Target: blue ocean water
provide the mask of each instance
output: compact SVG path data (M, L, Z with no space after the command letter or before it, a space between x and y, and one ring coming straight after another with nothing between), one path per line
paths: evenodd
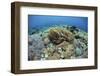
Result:
M49 27L55 25L69 25L78 27L80 29L85 31L86 33L88 30L88 17L78 17L74 16L76 17L72 16L58 16L44 15L28 15L28 30L30 31L34 28L39 30L45 27Z

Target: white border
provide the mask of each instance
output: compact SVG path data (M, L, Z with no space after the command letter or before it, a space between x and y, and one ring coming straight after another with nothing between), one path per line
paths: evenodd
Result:
M35 69L50 68L65 67L86 66L94 65L94 11L82 10L64 9L60 9L52 8L54 9L48 8L32 7L21 7L20 10L20 20L21 18L20 23L20 41L21 39L20 43L21 47L20 48L20 68L21 70L30 69ZM86 59L73 59L59 60L55 60L39 61L28 61L28 43L27 45L28 39L28 14L43 15L53 15L68 16L77 16L88 17L88 58Z

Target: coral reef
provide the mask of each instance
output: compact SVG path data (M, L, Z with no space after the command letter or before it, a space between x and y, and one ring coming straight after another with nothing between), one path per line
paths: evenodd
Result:
M28 36L28 60L50 60L65 59L72 59L87 58L88 56L88 36L87 32L84 31L74 26L73 26L61 25L63 26L48 27L50 28L43 29L39 31L37 32L39 33L35 33L36 31L32 34Z
M43 50L44 46L44 44L42 40L42 39L39 34L32 34L34 35L30 35L28 38L28 45L29 43L28 51L28 57L29 55L28 60L32 60L35 59L33 60L41 59L41 54Z

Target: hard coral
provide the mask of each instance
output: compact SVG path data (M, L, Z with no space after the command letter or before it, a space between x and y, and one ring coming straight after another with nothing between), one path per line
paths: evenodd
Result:
M64 29L58 28L52 28L49 30L48 37L52 43L57 44L59 44L63 42L64 41L68 41L69 42L73 40L73 36L71 32Z

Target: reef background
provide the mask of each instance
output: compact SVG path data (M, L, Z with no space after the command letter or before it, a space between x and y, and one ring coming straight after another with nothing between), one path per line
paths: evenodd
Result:
M72 25L79 28L80 29L86 31L84 32L88 32L88 17L81 17L67 16L54 16L50 15L52 16L48 15L28 15L28 27L29 33L34 29L40 30L44 28L48 28L53 26L56 25L60 25L58 26L62 25L60 26L65 25L70 25L71 26Z
M72 59L87 58L88 56L88 35L87 31L89 30L87 30L88 18L86 17L79 17L63 16L50 16L34 15L36 16L32 15L29 15L28 18L28 60L49 60L66 59Z

